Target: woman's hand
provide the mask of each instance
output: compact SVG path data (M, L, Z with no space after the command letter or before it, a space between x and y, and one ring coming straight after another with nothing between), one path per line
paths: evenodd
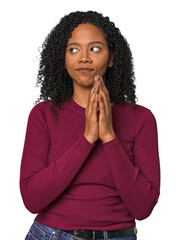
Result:
M97 112L98 104L97 95L98 91L97 78L95 77L94 85L91 90L89 94L88 101L85 113L85 130L84 135L87 140L92 144L96 142L96 141L99 137L99 130Z
M112 118L111 106L109 97L109 93L105 85L101 76L99 78L99 90L98 99L100 111L99 118L99 137L104 143L112 140L115 138L115 134L113 129Z
M85 119L86 125L84 135L89 142L94 143L96 142L99 137L104 143L110 141L115 138L115 134L113 129L112 120L111 106L109 98L109 93L102 79L102 77L96 76L95 79L94 85L90 93L89 92L88 102L85 113ZM98 105L99 107L100 112L99 116L99 120L97 116L97 115Z

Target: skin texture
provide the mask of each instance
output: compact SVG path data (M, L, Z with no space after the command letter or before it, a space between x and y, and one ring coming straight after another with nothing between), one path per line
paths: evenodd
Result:
M100 138L104 142L114 139L115 135L112 124L112 120L111 105L109 97L109 93L105 85L105 75L107 68L113 66L113 56L109 52L108 46L102 31L92 24L87 23L85 24L80 24L73 30L71 38L68 41L65 57L65 65L67 70L73 81L73 99L80 105L86 109L85 113L86 123L84 135L90 143L94 143ZM100 111L98 119L97 115L97 110ZM81 70L85 68L86 70ZM92 70L87 70L89 68Z

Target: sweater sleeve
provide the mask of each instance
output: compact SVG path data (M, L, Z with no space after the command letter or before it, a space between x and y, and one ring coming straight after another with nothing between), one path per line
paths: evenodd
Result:
M51 144L48 130L44 113L40 107L36 105L31 111L29 115L27 126L25 139L22 157L21 161L20 180L20 188L23 201L26 207L29 211L33 213L37 213L45 208L63 193L63 192L70 184L80 169L95 145L88 142L86 138L82 134L77 140L66 152L53 163L49 165L48 162L48 156Z
M149 216L158 200L160 192L160 169L158 149L158 141L156 120L150 110L147 109L142 113L135 131L135 137L133 153L134 157L134 163L130 159L117 135L116 135L114 139L110 141L105 143L101 142L103 146L107 159L110 165L111 172L118 192L122 200L129 211L135 219L141 220L146 218Z

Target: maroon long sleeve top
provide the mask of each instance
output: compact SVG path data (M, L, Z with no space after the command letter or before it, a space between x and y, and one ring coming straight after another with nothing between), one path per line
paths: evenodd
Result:
M149 109L139 105L133 110L131 104L115 104L111 107L112 111L113 125L115 136L113 140L103 143L99 138L93 145L84 137L85 123L85 109L76 103L72 98L64 104L64 111L58 110L58 114L59 122L56 122L53 113L50 108L52 102L46 101L39 103L33 107L29 114L22 157L21 163L20 180L20 188L23 200L26 207L31 213L38 213L35 220L50 227L68 230L78 229L101 230L115 230L123 228L135 226L135 219L142 220L149 216L158 200L160 189L160 171L158 147L157 127L155 117Z

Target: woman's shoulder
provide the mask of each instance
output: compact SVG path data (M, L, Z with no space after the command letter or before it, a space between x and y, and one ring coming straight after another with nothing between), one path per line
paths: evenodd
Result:
M46 101L42 101L37 103L32 107L30 111L34 112L39 111L43 111L47 109L50 109L48 108L52 105L52 101L48 100Z
M130 103L122 103L117 105L116 106L117 110L121 116L123 115L128 117L129 119L129 117L137 119L138 118L151 118L155 119L154 115L150 109L149 108L139 104L136 104L134 105Z
M45 118L50 113L51 109L52 102L50 101L41 101L43 102L39 102L34 105L30 110L29 114L29 118Z
M119 108L119 110L127 112L137 113L141 113L145 111L151 111L150 109L142 105L129 103L120 103L118 104L113 104L113 106L117 106L115 107Z
M115 118L119 120L124 127L128 127L130 129L134 128L136 135L143 129L145 131L150 133L152 130L152 132L156 131L157 127L157 124L156 119L154 115L150 109L144 106L138 104L134 105L128 103L125 103L117 105L117 110L115 114Z

